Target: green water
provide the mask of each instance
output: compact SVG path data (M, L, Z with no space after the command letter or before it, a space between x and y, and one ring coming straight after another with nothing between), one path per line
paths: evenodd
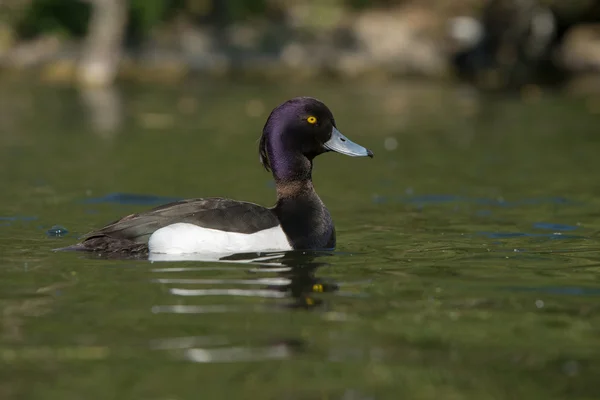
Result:
M179 87L121 87L118 96L92 108L91 101L104 99L103 94L85 95L70 89L34 87L4 81L0 89L0 399L594 399L600 394L600 252L599 117L591 101L552 94L525 102L518 99L474 97L456 88L417 83L327 84L316 82L312 85L187 82ZM275 199L270 177L258 164L257 139L270 109L291 96L308 94L321 98L332 108L342 133L375 151L375 159L355 159L330 153L315 160L315 185L337 224L338 247L335 253L298 255L252 264L213 262L157 262L98 259L50 250L76 242L77 236L128 213L153 207L162 197L137 198L128 195L179 197L224 196L271 205ZM47 236L47 231L58 224L70 232L64 237ZM121 116L104 115L113 106ZM119 118L112 130L101 126Z

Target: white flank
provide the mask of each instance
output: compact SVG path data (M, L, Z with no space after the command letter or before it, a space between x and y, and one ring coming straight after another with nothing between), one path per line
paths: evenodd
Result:
M287 251L292 249L285 234L279 225L275 227L256 232L252 234L235 233L200 227L196 225L187 223L176 223L159 229L153 233L149 239L149 253L174 254L190 254L194 253L215 254L273 251Z

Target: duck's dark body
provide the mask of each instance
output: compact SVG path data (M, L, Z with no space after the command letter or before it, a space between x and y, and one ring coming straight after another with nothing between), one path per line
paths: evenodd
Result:
M336 244L336 238L334 225L330 213L316 193L308 181L305 188L295 196L285 197L281 197L278 201L276 206L272 209L280 223L283 230L286 234L291 245L295 249L333 249Z
M156 230L175 223L189 223L205 228L216 229L227 232L250 234L280 225L290 239L290 245L294 248L303 249L318 248L329 249L335 247L335 232L329 212L314 191L299 196L280 200L274 208L268 208L252 203L222 198L204 198L192 199L166 204L142 213L128 215L100 229L85 236L81 243L71 248L75 250L94 251L106 253L116 253L120 252L140 254L146 254L148 250L148 240Z
M275 228L272 237L279 249L333 249L336 244L335 230L331 216L314 189L312 183L313 157L328 151L334 151L353 156L373 156L370 151L350 141L336 129L332 114L324 104L312 98L295 98L274 109L265 125L259 147L261 163L268 170L272 169L277 191L277 203L272 209L251 203L221 198L201 198L181 201L164 205L142 213L129 215L85 236L81 242L68 249L110 253L144 254L152 250L154 233L161 229L161 240L155 239L168 247L175 237L195 246L199 243L206 247L207 234L211 243L214 236L231 238L235 234L259 234L258 247L264 248L265 244L260 232ZM163 233L180 226L187 227L183 236L170 236L165 242ZM218 232L202 230L202 241L195 235L199 234L197 228L208 228ZM249 241L243 236L244 243L257 243ZM179 249L176 242L173 246ZM219 251L210 247L211 251ZM187 229L191 224L193 229Z
M86 235L77 248L83 250L106 252L127 252L144 253L148 251L148 240L155 231L161 228L178 222L189 223L202 227L230 232L250 234L262 230L274 227L279 224L277 217L273 210L251 203L222 198L200 198L180 201L163 205L142 213L128 215L106 226L99 230Z

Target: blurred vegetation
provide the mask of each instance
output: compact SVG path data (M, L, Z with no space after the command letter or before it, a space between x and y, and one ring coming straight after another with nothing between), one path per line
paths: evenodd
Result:
M168 22L178 15L183 15L198 23L218 26L259 16L266 18L277 18L285 8L300 3L291 0L181 0L126 0L129 6L128 39L144 37L154 28ZM82 37L86 32L87 26L91 13L91 0L0 0L0 21L8 24L15 32L18 38L28 39L43 34L55 34L72 38ZM351 9L363 9L371 7L390 6L402 4L407 0L308 0L303 3L331 3L328 5Z
M538 82L537 76L556 83L571 72L579 73L600 70L597 35L600 30L600 0L493 0L208 0L0 0L0 65L17 68L42 66L44 79L56 81L70 80L74 76L86 76L85 81L110 83L117 75L141 77L139 66L170 77L181 77L194 70L210 71L218 75L241 70L273 76L296 69L306 76L323 73L354 77L367 75L447 77L456 71L459 78L490 86L502 86L514 79L520 83ZM542 32L539 24L544 9L552 16L551 27ZM480 34L468 17L479 19L486 34ZM493 10L486 15L491 3L508 13ZM531 46L537 49L533 55L522 56Z

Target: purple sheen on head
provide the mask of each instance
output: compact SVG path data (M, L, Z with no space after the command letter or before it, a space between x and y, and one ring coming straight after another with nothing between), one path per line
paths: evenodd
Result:
M272 119L265 129L263 135L265 139L264 148L268 161L268 164L276 180L285 180L287 181L301 179L309 179L312 163L302 154L286 146L284 133L285 129L285 122L281 118L281 114L276 118Z
M270 143L267 148L268 155L270 162L273 174L276 180L282 180L287 181L311 179L312 162L302 154L297 153L293 153L286 149L279 137L275 137Z
M302 131L298 132L298 126L293 125L308 111L309 107L313 108L317 107L327 109L321 101L308 97L296 97L281 104L273 110L266 121L260 143L260 160L267 171L271 170L276 180L286 180L311 179L312 162L298 150L299 144L296 140L304 135Z

